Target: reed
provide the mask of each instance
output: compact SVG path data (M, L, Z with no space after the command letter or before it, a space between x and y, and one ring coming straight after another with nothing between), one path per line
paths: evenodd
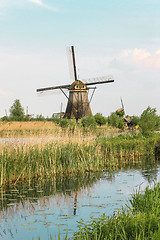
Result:
M1 186L9 183L16 184L20 181L30 181L34 179L39 179L50 178L54 176L73 175L88 172L99 172L105 170L118 169L127 165L143 164L144 159L147 158L154 162L155 162L154 151L155 146L160 138L158 134L152 138L147 138L141 139L129 137L121 136L114 138L99 138L89 143L85 141L79 144L75 142L65 143L61 143L54 141L47 143L40 142L39 144L24 143L14 144L5 144L0 145L0 172Z
M72 141L77 141L77 142L81 141L87 137L89 141L99 135L103 136L107 134L111 134L113 133L117 134L117 130L113 129L106 125L105 127L98 127L95 129L85 128L79 123L77 124L76 125L74 121L71 121L69 125L66 127L62 127L59 125L53 122L46 122L48 121L40 122L36 122L33 121L29 122L0 122L0 137L3 138L16 138L20 137L27 138L40 138L38 137L45 138L56 138L57 141L63 141L67 142Z
M160 239L160 224L159 220L160 214L160 185L158 184L153 188L155 189L150 189L147 187L144 193L136 192L138 193L134 194L130 200L130 203L125 210L123 208L121 211L115 212L113 216L107 216L104 214L98 219L91 218L90 222L85 223L83 220L79 223L79 229L74 235L72 239L77 240L83 239L88 240L86 239L100 240L105 239L116 240L114 239L121 240L127 239L134 240L140 240L138 239L145 240L150 239L155 240Z

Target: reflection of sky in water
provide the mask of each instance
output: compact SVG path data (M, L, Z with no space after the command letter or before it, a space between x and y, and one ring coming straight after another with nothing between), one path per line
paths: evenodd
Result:
M130 170L117 172L110 179L105 172L100 179L91 187L82 188L77 194L67 189L66 191L71 194L64 195L59 193L51 196L43 196L37 199L35 203L36 198L27 199L27 195L26 191L19 192L12 190L12 199L10 199L10 205L6 211L1 211L0 239L8 240L12 239L21 240L29 240L33 238L37 240L39 235L43 239L48 239L51 233L52 237L58 236L58 231L59 229L63 237L67 229L70 236L76 229L77 223L81 218L86 221L90 219L91 216L97 217L105 213L108 215L112 215L114 211L124 206L130 195L136 191L141 184L141 189L144 189L147 185L160 180L158 175L160 172L160 168L149 170ZM17 206L14 198L13 197L15 193L15 197L23 198L24 194L26 201L20 201ZM5 198L10 197L9 193L8 196L4 195ZM32 192L32 189L28 190Z

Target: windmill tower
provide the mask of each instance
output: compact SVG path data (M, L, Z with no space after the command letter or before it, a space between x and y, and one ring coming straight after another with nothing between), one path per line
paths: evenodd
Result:
M108 83L114 82L112 76L103 77L86 79L87 80L82 80L82 81L77 78L77 74L75 57L74 48L72 45L71 47L67 48L68 61L69 63L70 77L73 81L72 84L56 86L52 87L42 88L35 90L39 93L42 93L46 91L53 90L60 90L65 96L68 100L66 111L64 117L68 118L69 119L74 118L77 120L88 115L92 114L90 106L91 101L95 91L96 87L91 87L89 86L94 85ZM88 91L89 89L93 89L93 91L90 99L89 101L88 95ZM69 90L69 96L67 96L64 90L67 90L65 89Z

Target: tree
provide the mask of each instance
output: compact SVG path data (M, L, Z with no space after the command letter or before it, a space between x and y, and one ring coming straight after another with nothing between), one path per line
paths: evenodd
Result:
M124 118L122 116L118 116L120 115L116 113L118 112L115 112L111 113L111 114L108 118L108 124L112 126L120 129L124 129Z
M97 124L101 126L102 125L106 124L107 120L104 116L101 115L103 114L97 113L94 117Z
M86 128L87 128L91 130L92 130L96 129L96 125L97 126L95 118L91 115L88 116L83 118L82 118L81 122L83 127Z
M10 109L10 116L11 120L17 121L21 121L24 120L24 111L23 107L22 107L19 99L16 99Z
M151 108L149 105L148 108L145 110L143 112L140 117L139 125L141 129L142 133L144 136L148 136L152 134L154 131L159 130L160 124L160 117L156 114L156 110L155 108Z
M140 117L136 116L132 116L131 119L131 124L135 125L133 126L139 125Z

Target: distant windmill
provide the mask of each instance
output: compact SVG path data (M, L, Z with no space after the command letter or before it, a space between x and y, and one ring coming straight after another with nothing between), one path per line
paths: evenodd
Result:
M90 106L91 101L96 88L97 87L88 87L88 86L100 84L115 82L111 76L87 79L82 81L77 78L76 62L75 60L74 47L72 46L67 48L69 64L70 76L72 80L74 80L72 84L56 86L52 87L42 88L36 90L37 92L42 93L46 91L53 90L61 90L61 92L65 95L68 100L66 111L64 117L69 118L67 119L73 118L77 119L77 120L88 115L92 114ZM91 97L89 101L88 96L88 90L93 88L93 92ZM69 98L64 91L65 89L69 90Z
M123 102L122 98L120 98L121 102L122 108L117 109L116 112L123 112L125 116L125 111Z

